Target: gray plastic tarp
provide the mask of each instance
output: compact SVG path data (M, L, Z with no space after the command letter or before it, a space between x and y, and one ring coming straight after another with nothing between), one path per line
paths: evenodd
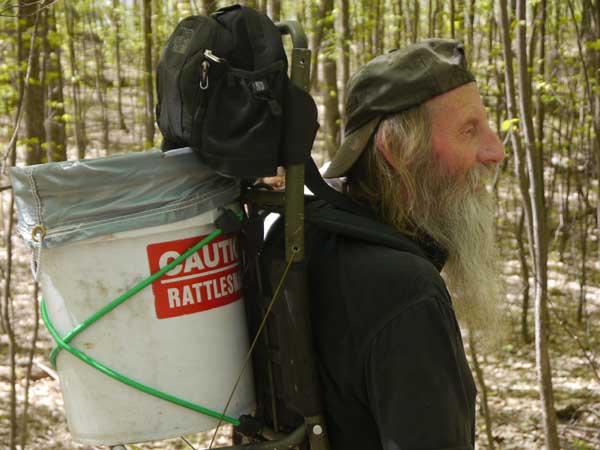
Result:
M178 149L163 154L160 150L156 150L85 160L61 162L11 168L10 173L18 214L17 230L28 245L33 246L32 230L40 224L45 230L44 247L50 247L112 233L166 224L189 218L231 202L239 196L239 182L233 179L222 177L201 163L195 154L188 149Z

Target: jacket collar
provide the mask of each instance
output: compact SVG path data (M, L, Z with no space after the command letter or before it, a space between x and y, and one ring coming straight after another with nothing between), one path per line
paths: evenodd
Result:
M447 250L443 247L428 234L420 230L417 230L416 237L407 235L396 230L397 234L415 243L422 251L425 257L441 272L449 256ZM360 214L375 220L379 221L375 212L372 207L354 202L354 204L361 208Z
M448 258L448 254L447 250L440 245L440 244L427 234L424 234L416 240L417 246L418 244L429 261L441 272Z

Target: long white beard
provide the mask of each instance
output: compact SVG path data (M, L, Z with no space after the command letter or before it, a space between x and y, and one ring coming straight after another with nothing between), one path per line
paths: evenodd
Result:
M453 297L453 304L459 320L467 325L470 331L479 334L488 346L496 346L504 334L504 327L500 296L499 267L499 254L495 238L494 197L486 190L485 183L492 173L485 165L472 168L465 180L458 180L437 168L425 175L422 180L414 210L415 224L447 250L449 255L442 274Z

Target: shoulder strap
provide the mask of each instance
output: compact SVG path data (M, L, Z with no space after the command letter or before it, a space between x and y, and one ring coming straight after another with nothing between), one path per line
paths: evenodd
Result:
M306 160L305 169L305 184L313 193L317 197L325 201L339 209L359 215L368 215L369 213L362 207L355 203L346 196L329 186L322 177L312 157L310 157Z

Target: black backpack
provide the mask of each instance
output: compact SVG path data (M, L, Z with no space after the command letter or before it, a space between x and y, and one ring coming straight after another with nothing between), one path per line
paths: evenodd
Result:
M287 71L288 65L280 31L267 16L251 8L235 5L221 9L209 16L191 16L180 22L164 47L157 69L157 121L164 138L162 150L191 146L207 165L223 175L246 178L253 178L275 175L278 166L290 163L303 163L309 154L317 131L317 108L311 97L288 79Z

